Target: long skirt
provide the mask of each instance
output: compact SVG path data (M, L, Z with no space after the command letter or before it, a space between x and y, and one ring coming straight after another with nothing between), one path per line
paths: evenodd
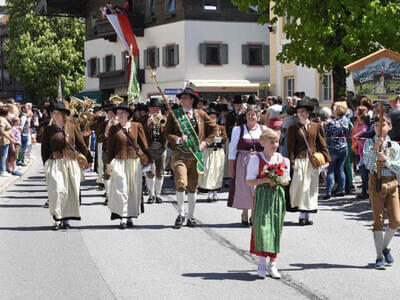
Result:
M289 192L290 192L291 207L295 208L299 211L312 213L317 212L318 206L318 199L319 177L319 168L314 168L308 158L296 158L295 163L294 170Z
M204 152L204 156L205 172L203 176L199 176L199 188L211 191L221 189L223 182L224 171L225 159L225 153L223 148L218 148L215 150L212 148L207 148Z
M255 199L253 213L253 224L250 249L250 253L260 256L270 256L275 257L280 251L280 241L286 208L285 201L285 193L283 187L279 186L271 189L267 184L256 186Z
M47 184L49 205L50 214L56 221L69 219L80 220L79 192L81 179L81 171L76 159L48 159L45 164L45 172Z
M226 142L224 146L225 157L224 168L224 173L223 178L229 178L229 158L228 160L229 152L229 142Z
M239 209L251 209L252 207L255 188L248 185L246 179L247 170L247 166L251 157L251 151L239 151L236 161L235 172L235 178L232 179L232 181L229 192L228 206Z
M102 150L102 143L98 143L97 146L97 171L98 177L97 175L96 183L104 183L103 175L103 171L104 165L103 167Z
M111 212L111 219L117 219L134 217L138 217L141 211L142 191L142 172L139 158L133 159L113 159L111 166L112 170L108 198L108 206Z

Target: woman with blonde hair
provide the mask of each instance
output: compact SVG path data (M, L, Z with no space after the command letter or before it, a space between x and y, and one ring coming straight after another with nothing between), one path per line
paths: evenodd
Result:
M52 106L51 110L52 114L52 118L49 123L44 129L41 147L41 154L44 165L47 183L49 206L50 213L55 221L55 230L61 228L65 229L70 228L69 220L80 220L79 194L81 178L81 171L77 159L78 152L84 154L89 163L93 161L89 150L85 144L81 133L73 121L67 118L70 112L61 101Z

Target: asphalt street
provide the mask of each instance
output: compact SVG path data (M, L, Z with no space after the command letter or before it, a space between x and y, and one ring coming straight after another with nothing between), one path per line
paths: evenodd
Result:
M278 267L284 277L280 280L256 278L257 259L249 254L250 229L239 225L240 211L226 207L227 192L219 193L219 201L211 203L206 202L206 194L199 194L195 215L200 224L197 228L174 229L173 224L177 215L171 180L166 180L162 204L146 204L144 213L136 220L134 228L123 230L117 228L119 222L110 220L110 212L103 204L103 191L99 191L95 185L95 173L86 173L87 180L82 187L83 201L81 209L82 221L71 221L73 229L66 231L52 231L53 222L47 209L43 208L47 193L40 155L40 144L34 147L34 161L27 173L7 189L0 197L0 253L2 260L0 271L0 299L398 299L400 292L400 273L399 236L395 237L392 243L392 252L396 261L392 267L382 272L373 269L375 257L371 228L371 213L368 201L357 200L353 197L334 198L320 201L320 211L313 216L314 226L302 227L297 224L298 214L287 213L282 238L281 252L278 258Z

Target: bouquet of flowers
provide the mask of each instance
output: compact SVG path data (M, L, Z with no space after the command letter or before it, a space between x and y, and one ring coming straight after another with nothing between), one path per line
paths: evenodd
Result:
M263 168L262 173L263 177L267 177L271 179L272 182L276 185L280 185L284 172L280 164L266 164Z

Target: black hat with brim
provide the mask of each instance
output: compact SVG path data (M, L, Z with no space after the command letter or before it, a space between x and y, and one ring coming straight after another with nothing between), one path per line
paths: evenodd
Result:
M118 113L117 112L118 109L124 110L128 112L131 118L133 116L133 112L131 108L130 108L128 103L127 102L123 102L119 104L120 105L114 107L113 109L114 113Z
M160 98L152 97L154 98L150 98L150 100L148 104L146 105L149 107L162 107L160 108L164 107L164 103Z
M115 104L110 101L105 101L107 102L104 102L102 107L105 111L109 111L114 109L116 106Z
M299 101L297 103L296 109L303 108L307 109L310 113L311 112L314 110L315 104L308 96L304 97Z
M232 104L243 104L243 100L241 95L235 95L232 101Z
M208 109L207 112L208 115L215 114L217 117L220 116L221 113L217 110L216 109L211 107L211 108Z
M257 105L257 103L256 99L254 95L250 95L247 100L247 104L250 105Z
M67 114L68 115L70 115L70 111L68 110L63 102L56 102L58 103L54 103L51 107L50 110L51 112L55 110L63 112Z
M185 94L192 96L194 98L194 102L196 105L199 101L200 100L199 97L198 93L197 93L191 88L188 87L186 88L180 93L175 96L180 99L182 95L186 95Z

